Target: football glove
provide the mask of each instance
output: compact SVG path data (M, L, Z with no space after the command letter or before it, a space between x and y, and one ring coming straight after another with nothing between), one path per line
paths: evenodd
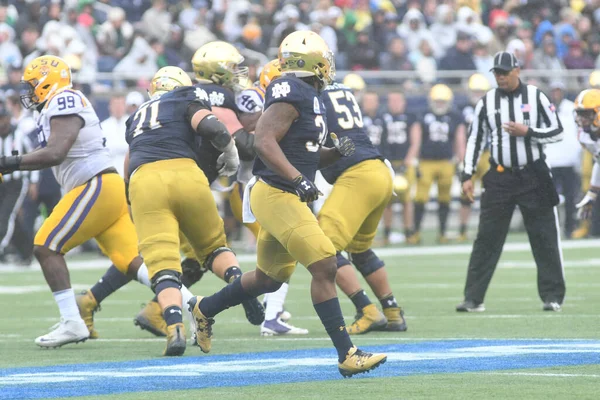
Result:
M217 160L217 166L218 172L220 176L230 176L235 175L238 169L239 163L239 157L237 148L236 148L234 140L232 139Z
M299 196L301 201L309 203L314 201L318 199L319 195L323 195L322 194L313 182L308 179L307 177L302 174L295 178L293 181L297 195Z
M355 151L355 145L352 139L346 136L345 136L340 139L338 137L335 133L331 132L330 136L337 151L344 157L348 157L354 155Z
M576 206L578 210L577 215L579 219L586 220L591 219L593 206L598 194L588 190L584 197Z

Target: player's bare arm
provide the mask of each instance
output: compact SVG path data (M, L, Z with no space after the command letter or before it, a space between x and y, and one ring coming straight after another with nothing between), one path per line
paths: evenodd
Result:
M268 107L259 120L256 127L254 147L257 154L266 165L279 175L291 181L302 174L287 160L278 143L285 135L288 131L291 125L300 115L294 106L286 103L276 103Z
M413 123L410 128L409 137L410 135L410 145L405 158L405 165L408 166L412 165L417 158L420 152L421 145L422 139L422 128L420 123Z
M464 124L460 124L457 128L454 146L454 152L456 156L459 163L462 163L464 159L466 150L466 128Z
M239 116L239 121L247 132L251 132L255 131L257 123L262 113L258 112L256 113L241 113Z
M83 126L83 120L78 115L69 115L65 116L57 116L53 117L50 123L51 129L51 134L48 140L47 146L38 150L21 157L19 168L21 170L37 170L58 165L63 162L76 139L80 130Z

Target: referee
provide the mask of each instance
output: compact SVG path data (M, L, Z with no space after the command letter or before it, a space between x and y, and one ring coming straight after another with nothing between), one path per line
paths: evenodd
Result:
M38 171L16 171L3 177L0 186L0 262L5 261L5 251L11 240L16 229L20 231L17 227L17 216L29 191L30 183L37 181ZM0 157L11 156L15 151L22 155L32 151L31 143L27 136L25 131L17 129L17 126L11 122L11 113L8 108L4 103L0 103Z
M558 197L548 166L545 161L544 145L562 140L562 126L554 107L544 93L535 86L523 84L519 79L520 71L516 57L512 53L500 52L494 56L493 71L498 88L490 90L477 103L469 132L463 172L461 177L462 189L469 201L473 201L473 184L471 179L482 151L489 137L491 141L490 169L482 179L484 190L481 197L481 211L477 237L474 243L469 263L463 302L456 307L457 312L484 312L484 298L502 251L515 207L519 206L522 214L537 268L538 291L545 311L560 311L565 294L565 289L557 212Z

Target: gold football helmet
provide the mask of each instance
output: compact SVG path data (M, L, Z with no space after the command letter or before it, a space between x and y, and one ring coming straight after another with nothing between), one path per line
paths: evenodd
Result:
M574 104L577 124L586 132L589 133L600 134L600 89L588 89L581 92L576 98Z
M167 66L162 68L156 73L152 79L149 91L150 98L156 95L161 95L180 87L187 86L192 86L192 81L188 74L180 68L175 66Z
M260 74L259 80L259 84L265 91L267 87L273 80L281 75L281 67L278 59L274 59L267 63L263 68Z
M360 91L365 90L366 86L364 79L359 75L358 74L350 73L345 76L342 83L349 88L354 91Z
M297 31L288 35L281 44L279 50L279 60L283 74L291 74L301 78L315 76L321 84L320 89L332 83L335 78L335 67L334 56L326 43L317 33L310 31Z
M197 81L203 83L214 83L218 85L228 87L234 90L238 90L242 88L248 76L248 67L239 66L245 59L234 46L228 43L221 41L216 41L205 44L197 50L192 59L193 68Z
M491 86L487 78L479 73L475 73L469 78L468 83L468 89L469 93L470 101L474 104L490 90Z
M429 96L429 104L434 114L439 115L443 115L447 113L451 109L452 105L453 98L453 94L450 88L443 84L437 84L430 89Z
M30 108L35 105L42 104L53 96L58 90L72 87L71 71L68 65L62 58L55 56L42 56L34 59L25 67L21 82L23 92L20 97L22 105L26 108Z

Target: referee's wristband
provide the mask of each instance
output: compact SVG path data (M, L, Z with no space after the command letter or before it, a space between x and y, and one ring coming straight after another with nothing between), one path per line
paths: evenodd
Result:
M471 179L472 177L472 175L470 174L468 174L463 171L461 174L460 179L461 183L465 183L464 182Z

